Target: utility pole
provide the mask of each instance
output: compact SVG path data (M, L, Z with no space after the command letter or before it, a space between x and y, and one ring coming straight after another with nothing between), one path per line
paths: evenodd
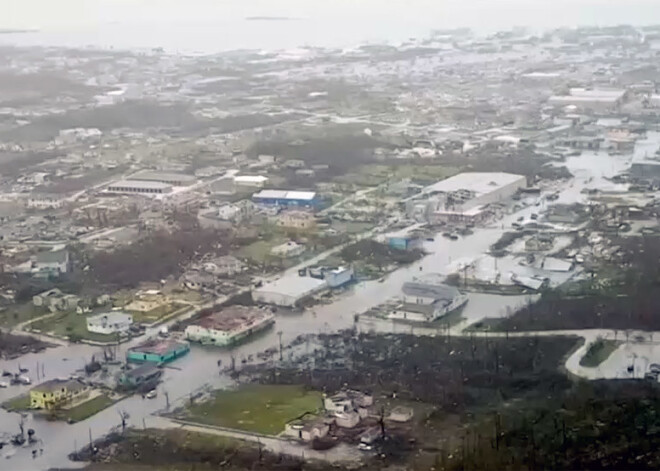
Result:
M281 363L283 359L283 354L282 337L283 333L281 330L277 332L279 339L279 359Z
M89 429L89 441L90 453L94 454L93 453L93 443L91 427Z
M169 393L166 391L164 391L164 395L166 400L166 409L169 410L170 406L169 397Z

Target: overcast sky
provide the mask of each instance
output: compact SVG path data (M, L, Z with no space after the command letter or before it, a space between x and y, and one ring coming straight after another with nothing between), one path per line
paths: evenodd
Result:
M381 18L412 20L419 15L438 17L439 27L494 23L498 25L511 24L539 26L572 25L580 23L607 24L622 22L641 23L660 22L660 0L1 0L0 28L32 28L55 29L92 28L98 24L110 22L185 22L212 21L256 15L296 16L305 18L340 17L351 14L369 21L377 21Z

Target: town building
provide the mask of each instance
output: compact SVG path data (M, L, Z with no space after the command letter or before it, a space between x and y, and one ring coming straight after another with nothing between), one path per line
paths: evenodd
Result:
M261 190L260 192L253 195L252 200L257 204L264 206L275 206L287 208L304 207L314 208L319 206L320 202L316 193L307 191L275 190Z
M122 372L117 381L120 386L131 389L136 388L149 383L153 383L162 376L162 369L158 368L154 363L145 363L137 367L123 372Z
M69 253L67 249L56 250L46 251L37 253L34 261L32 265L32 273L37 275L50 276L57 276L61 274L70 272L71 262Z
M58 209L62 208L63 204L63 198L53 195L37 195L35 194L28 199L26 204L27 208L32 209L44 210L51 209Z
M456 288L437 282L438 275L431 274L414 281L404 283L402 290L402 302L398 305L388 314L388 318L419 322L432 322L458 309L468 302L468 298Z
M255 188L263 188L268 181L268 177L263 176L259 175L248 175L238 176L238 175L233 178L236 187Z
M347 266L345 267L313 267L308 270L310 277L325 280L329 288L338 288L354 280L355 275L353 266Z
M572 106L579 110L590 110L603 112L617 110L626 99L627 93L625 89L598 89L576 88L571 88L566 95L556 95L549 98L548 104L559 107Z
M294 307L303 300L315 294L328 289L327 281L311 277L284 274L280 279L257 288L252 291L252 297L255 302L287 307Z
M234 224L239 224L250 220L254 214L254 204L248 200L242 200L234 203L227 203L215 208L210 208L199 212L198 217L200 224L204 227L230 227Z
M526 177L519 175L500 172L472 172L468 173L462 173L436 183L425 188L422 193L433 199L435 208L428 210L430 222L437 223L476 223L481 221L490 214L487 206L496 203L501 203L509 199L520 190L526 187Z
M199 319L193 324L186 327L185 331L186 339L207 345L226 346L232 345L274 324L275 316L268 310L245 306L236 305L225 308L220 311Z
M205 261L202 265L203 270L208 273L218 276L224 277L228 277L236 275L246 270L247 266L239 259L231 255L226 255Z
M141 171L127 178L128 181L138 181L142 182L145 181L156 182L166 184L173 186L188 186L194 184L197 180L195 176L185 174L161 172L149 171Z
M34 409L39 409L52 410L87 396L89 393L89 387L85 384L77 380L69 380L53 379L36 386L30 390L30 406Z
M394 422L401 422L399 423L407 422L411 420L414 414L413 408L402 406L397 406L392 409L387 419Z
M284 258L291 258L296 257L302 255L305 251L305 246L294 241L289 241L272 248L270 252L273 256Z
M161 339L153 338L146 341L141 344L131 348L127 352L127 360L131 362L142 362L167 363L187 354L190 349L189 343L168 339Z
M286 424L284 434L290 437L306 442L312 442L313 440L325 437L329 431L329 425L323 418L313 417L308 418L304 417L293 421Z
M116 193L139 194L166 194L172 192L172 186L171 184L154 181L126 180L122 180L110 184L107 188L108 192Z
M392 236L387 238L387 245L392 248L405 251L420 250L423 248L423 241L421 237L415 236Z
M313 230L316 226L316 220L314 214L308 211L294 210L285 210L278 214L276 221L277 226L290 229L303 230Z
M107 335L109 335L128 332L133 322L133 317L132 315L120 312L110 312L87 317L87 330L92 333Z

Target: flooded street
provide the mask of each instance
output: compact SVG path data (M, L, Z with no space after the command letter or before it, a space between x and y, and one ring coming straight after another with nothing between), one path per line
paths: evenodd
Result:
M282 331L282 342L286 344L300 334L333 332L353 326L355 315L384 302L399 293L402 284L415 276L432 272L449 274L451 265L458 260L475 258L487 252L490 246L521 216L528 218L532 213L545 211L550 204L584 202L589 196L582 192L586 188L616 189L607 179L629 168L631 156L613 156L600 152L567 158L566 165L576 178L547 190L560 192L560 200L537 207L533 204L515 213L510 214L488 227L476 229L474 234L453 241L440 237L424 245L429 254L420 261L387 275L383 282L371 281L359 283L335 299L331 304L319 305L302 313L278 313L275 326L252 341L236 348L234 354L240 366L241 359L278 345L278 332ZM0 452L0 470L39 470L55 466L72 467L66 456L76 447L82 447L89 442L90 431L93 438L98 438L120 425L120 410L130 414L129 427L149 427L152 414L166 406L164 390L168 392L171 404L186 400L191 392L204 387L223 387L232 383L228 377L219 373L218 359L225 365L231 363L229 351L192 346L191 353L166 367L159 395L150 401L137 396L130 397L86 420L72 425L29 417L25 427L35 429L37 435L43 442L44 454L33 459L29 450L7 447ZM58 347L10 361L0 361L0 369L15 371L19 365L29 368L33 380L37 363L44 365L45 378L66 377L82 367L100 348L86 345L73 345L66 347ZM500 317L508 315L534 297L526 296L506 296L470 293L468 303L462 313L464 319L454 332L485 317ZM660 345L647 343L623 345L600 367L593 377L620 377L621 371L634 355L647 363L660 358ZM373 321L371 325L364 325L361 320L360 328L366 330L423 333L426 329L383 321ZM649 132L649 139L638 143L634 158L642 158L655 152L660 145L660 133ZM0 432L18 433L19 415L0 410ZM26 386L0 389L0 402L29 390ZM120 345L119 354L121 358L131 343ZM443 326L425 333L443 332Z

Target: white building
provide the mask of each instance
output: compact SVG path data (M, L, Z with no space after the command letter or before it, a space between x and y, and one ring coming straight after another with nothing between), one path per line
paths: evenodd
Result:
M455 222L472 223L479 222L488 214L486 206L490 204L503 202L513 196L518 190L526 187L526 177L519 175L500 172L472 172L468 173L462 173L436 183L425 188L423 193L435 199L435 208L428 211L430 219L434 222Z
M228 307L219 312L210 315L199 320L194 324L186 327L185 334L188 340L208 345L225 346L231 345L247 337L272 325L275 321L275 316L269 311L252 307L236 305Z
M299 244L293 241L290 241L274 247L271 250L271 255L278 257L286 258L290 258L295 257L300 255L305 252L305 247L303 244Z
M293 307L302 300L317 293L328 289L326 281L315 278L295 275L284 275L283 277L271 283L265 285L252 291L252 297L255 302L288 307Z
M468 301L467 297L454 287L437 282L438 275L431 274L418 280L404 283L402 290L402 302L388 314L389 318L419 322L431 322L460 308Z
M172 192L172 185L170 184L154 181L126 180L118 181L111 184L107 188L107 192L118 193L141 194L164 194Z
M128 314L120 312L111 312L87 317L87 331L94 333L108 335L127 332L133 323L133 317Z
M58 275L69 271L71 264L68 250L64 249L54 250L37 253L35 260L32 265L32 273L40 273Z
M606 111L615 110L623 103L626 97L626 90L620 89L597 89L571 88L567 95L557 95L550 97L548 104L561 107L572 106L582 110Z
M127 178L127 180L132 181L136 180L139 181L147 181L163 183L174 186L186 186L194 184L197 180L195 176L185 174L161 172L147 171L141 171Z
M63 205L63 200L55 196L43 195L32 195L27 201L27 208L32 209L38 209L42 210L47 209L60 209Z
M258 188L262 188L268 180L268 177L257 175L245 175L243 176L234 176L234 184L238 187Z

